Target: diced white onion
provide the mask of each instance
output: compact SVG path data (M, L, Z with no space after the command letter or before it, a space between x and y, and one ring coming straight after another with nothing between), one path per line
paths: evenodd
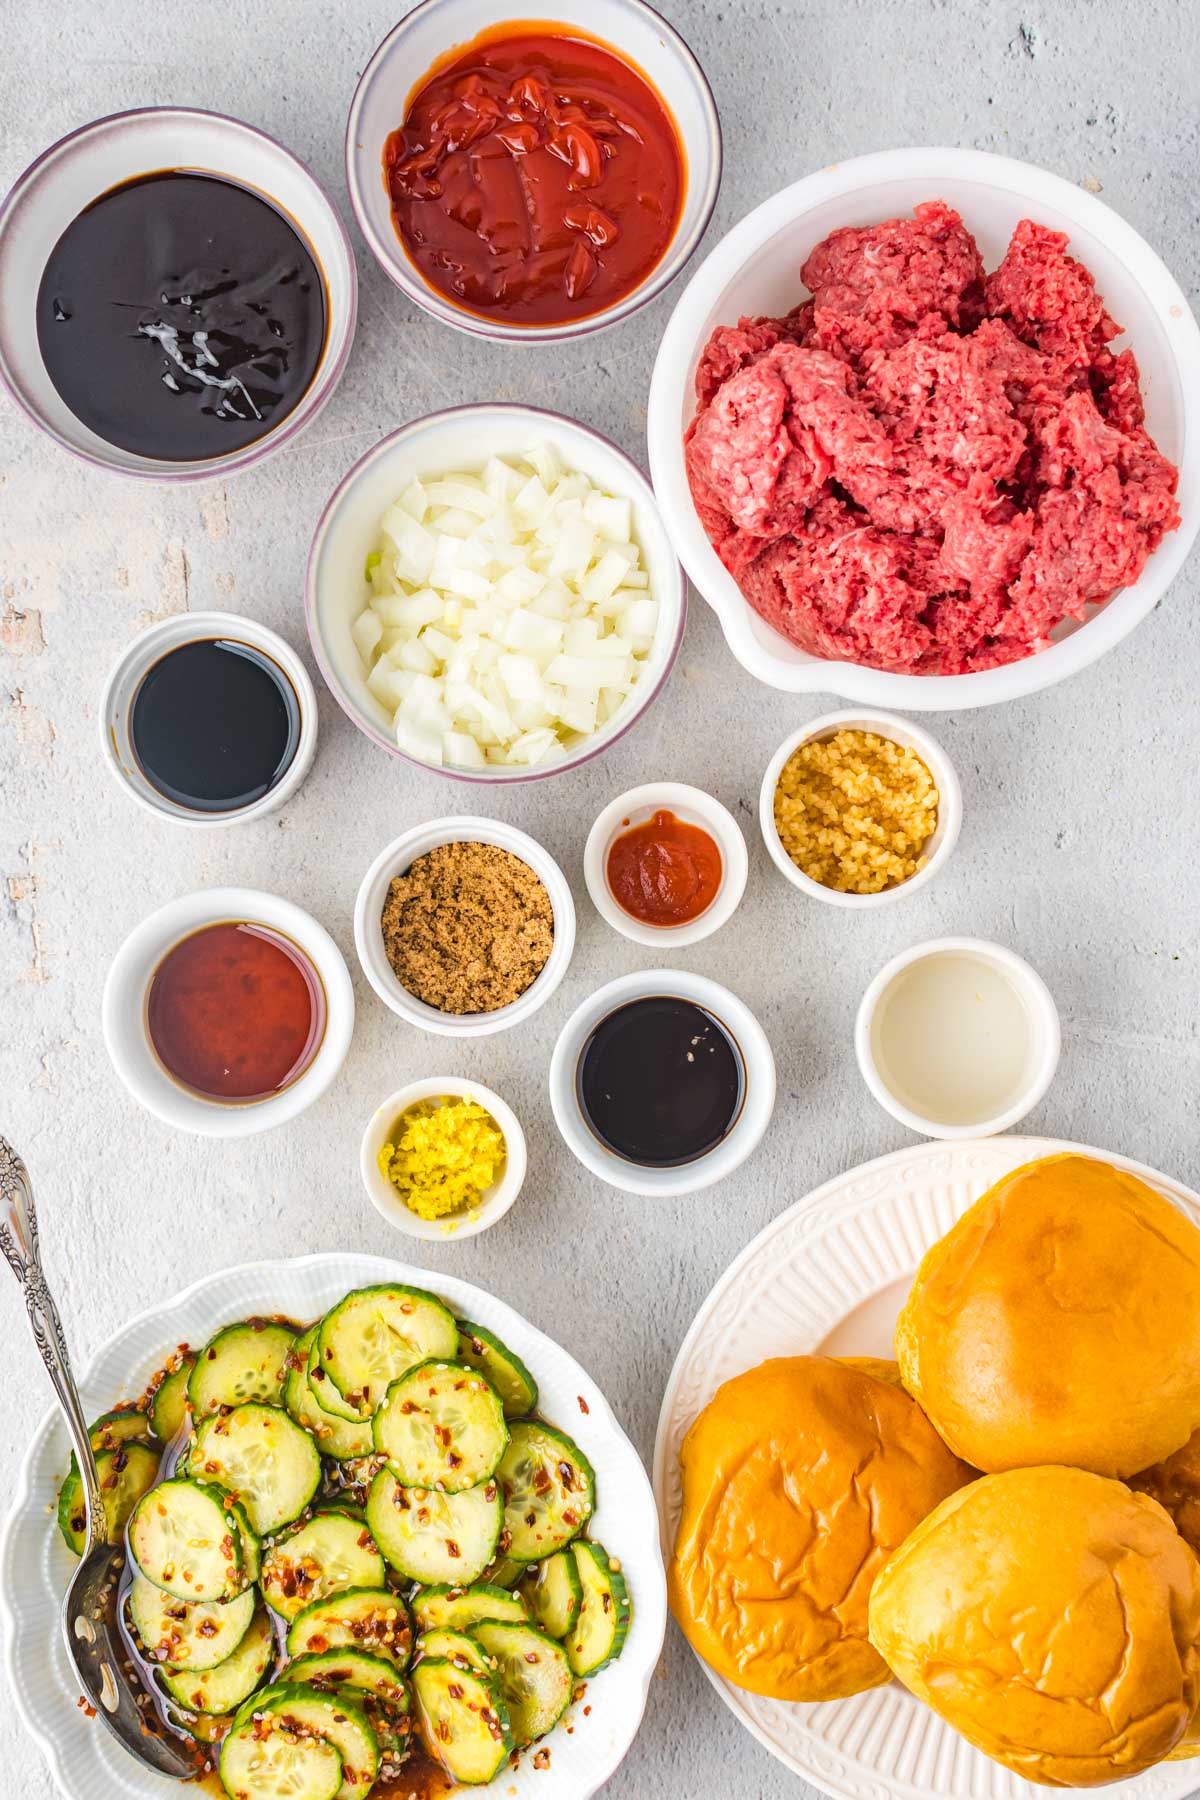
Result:
M659 611L633 530L633 507L626 497L606 494L581 472L567 469L555 447L547 442L514 459L490 457L481 470L454 471L410 483L380 520L380 537L365 569L365 605L350 627L373 697L390 716L397 746L426 763L469 769L549 764L613 718L626 703L654 643Z

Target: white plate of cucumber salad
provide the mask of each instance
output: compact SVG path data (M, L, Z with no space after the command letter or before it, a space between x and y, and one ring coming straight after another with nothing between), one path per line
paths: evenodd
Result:
M103 1347L80 1384L110 1508L127 1531L127 1573L118 1600L131 1651L154 1692L147 1714L156 1729L183 1729L195 1744L203 1791L249 1800L341 1800L443 1794L455 1784L517 1800L587 1800L615 1771L636 1733L665 1632L666 1598L654 1499L641 1463L600 1391L574 1360L510 1308L469 1283L367 1255L327 1255L245 1265L204 1280L140 1315ZM9 1688L68 1800L140 1800L178 1786L137 1767L80 1704L60 1635L59 1610L83 1524L65 1431L51 1415L33 1439L0 1547L0 1615Z

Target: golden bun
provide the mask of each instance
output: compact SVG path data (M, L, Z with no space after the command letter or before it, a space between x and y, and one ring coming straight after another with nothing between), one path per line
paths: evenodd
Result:
M1030 1782L1089 1787L1133 1776L1181 1746L1200 1699L1200 1564L1157 1503L1114 1480L1076 1469L1045 1466L986 1476L950 1497L919 1525L876 1580L870 1600L870 1639L900 1681L980 1750Z
M1051 1463L1071 1465L1116 1477L1130 1476L1176 1451L1200 1424L1200 1230L1138 1177L1082 1155L1064 1154L1025 1165L992 1186L923 1259L897 1325L895 1346L904 1382L957 1455L987 1472Z
M1197 1430L1179 1450L1130 1479L1131 1487L1154 1498L1171 1516L1177 1529L1194 1551L1200 1556L1200 1430Z
M745 1690L782 1700L819 1701L847 1696L887 1681L889 1671L867 1640L867 1601L874 1575L922 1517L969 1476L897 1381L894 1365L868 1359L868 1367L820 1356L770 1360L724 1384L692 1425L681 1451L682 1511L667 1580L672 1611L690 1644L715 1672Z

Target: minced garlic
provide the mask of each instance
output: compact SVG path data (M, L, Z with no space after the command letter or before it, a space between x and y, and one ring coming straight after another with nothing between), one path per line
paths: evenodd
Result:
M481 1105L466 1100L419 1101L404 1113L393 1132L394 1141L386 1142L378 1153L378 1167L410 1210L425 1220L436 1220L477 1205L488 1188L497 1181L505 1156L505 1138L493 1118Z
M783 849L804 875L832 889L862 896L902 884L925 865L924 848L937 827L939 795L930 771L914 750L868 731L842 729L828 739L806 741L791 755L780 774L774 797L774 819Z

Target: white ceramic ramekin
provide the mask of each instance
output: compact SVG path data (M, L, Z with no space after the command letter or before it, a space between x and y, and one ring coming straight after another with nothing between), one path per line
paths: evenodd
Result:
M763 1137L774 1108L776 1088L775 1060L766 1034L745 1003L723 986L691 972L667 969L642 971L611 981L586 999L569 1018L554 1047L549 1074L549 1091L555 1122L576 1160L610 1186L632 1194L663 1198L694 1193L728 1176L750 1156ZM688 1000L710 1012L724 1025L740 1051L745 1075L745 1095L740 1113L726 1137L710 1151L690 1163L670 1168L651 1168L623 1158L603 1145L586 1123L578 1101L577 1074L581 1055L594 1029L613 1011L635 999L666 994Z
M498 1222L511 1208L523 1184L527 1165L526 1137L514 1112L495 1092L479 1083L456 1077L436 1077L414 1082L391 1094L375 1111L363 1134L359 1166L367 1193L376 1209L389 1224L415 1238L438 1242L476 1236ZM423 1219L410 1209L378 1168L378 1155L400 1117L417 1102L432 1099L464 1100L478 1104L492 1116L505 1139L505 1160L499 1178L485 1193L479 1206L468 1212L434 1221Z
M667 680L682 642L686 611L686 583L648 482L630 458L598 433L561 415L506 402L458 407L412 421L376 445L351 468L329 500L314 535L307 567L306 606L309 635L322 675L342 710L375 745L409 763L416 760L397 747L389 715L366 685L366 673L350 632L352 623L367 603L364 562L377 543L381 517L413 478L482 467L490 456L518 456L539 443L551 443L567 466L580 471L606 490L631 500L635 534L649 578L648 594L660 604L654 641L632 694L608 723L547 767L489 767L482 772L438 767L435 772L461 781L500 784L545 779L582 765L625 734L658 695Z
M293 440L325 406L343 373L354 334L357 306L357 275L349 238L331 199L305 166L278 142L248 124L215 113L177 107L159 107L123 112L87 124L50 147L19 177L0 208L0 380L26 415L66 450L94 466L127 476L173 483L220 477L251 467ZM292 411L259 440L222 457L180 462L143 457L107 442L76 418L59 395L47 373L38 348L35 304L43 268L61 233L87 205L115 185L164 168L211 174L257 191L291 219L307 242L325 279L328 308L326 343L310 386Z
M295 1118L326 1091L340 1070L351 1041L355 1015L353 987L344 959L330 935L314 918L290 901L252 889L229 887L200 890L168 903L143 920L123 942L110 967L103 992L102 1026L105 1043L117 1074L137 1101L166 1124L204 1136L234 1138L254 1135ZM240 1104L209 1101L181 1086L166 1072L152 1049L146 1027L147 995L152 976L168 950L202 927L228 921L258 923L286 936L306 955L321 980L326 1000L326 1025L321 1045L305 1072L284 1091L268 1099Z
M406 1023L439 1035L468 1038L486 1036L524 1022L549 999L565 975L574 947L576 920L571 890L558 864L533 837L505 823L479 817L459 816L430 821L405 833L386 846L368 870L359 889L354 912L355 945L363 971L378 997ZM512 1003L489 1013L451 1014L424 1003L399 983L384 949L381 915L392 878L406 871L418 857L445 843L466 841L494 845L516 855L534 871L546 888L554 914L553 946L545 966L528 988Z
M647 431L652 481L677 550L699 592L717 613L731 650L750 673L773 687L799 693L832 692L862 705L921 711L958 709L994 703L1039 691L1094 662L1147 616L1179 573L1200 528L1200 331L1183 292L1150 245L1109 206L1073 182L1022 161L961 147L894 149L830 164L770 197L721 239L690 278L662 338L651 385ZM1000 668L958 676L913 676L811 657L754 612L710 544L692 502L684 462L683 435L695 411L694 374L711 329L746 314L780 316L802 301L798 269L814 246L838 227L873 225L938 197L959 210L990 271L1000 262L1015 225L1024 217L1069 235L1072 252L1091 273L1141 367L1150 434L1180 469L1178 496L1183 522L1151 555L1137 584L1117 594L1084 623L1064 621L1045 650Z
M589 894L600 915L610 926L634 942L661 949L685 947L709 937L731 918L742 898L747 878L748 860L744 838L733 816L718 800L699 789L683 783L657 782L638 786L617 797L600 813L587 838L584 856L584 875ZM710 905L695 919L679 926L646 925L629 914L615 898L607 876L608 855L616 839L632 826L643 824L662 808L708 832L720 849L722 868L720 886Z
M1053 997L1043 979L1024 959L1000 944L968 937L949 937L923 942L896 956L880 970L868 987L858 1009L855 1030L855 1050L860 1070L874 1098L890 1115L916 1133L942 1140L963 1140L993 1136L1010 1129L1043 1099L1057 1071L1061 1045L1060 1021ZM925 1117L909 1108L895 1095L884 1078L874 1053L873 1030L883 997L899 975L918 961L948 953L967 953L993 964L1013 985L1023 1000L1030 1026L1030 1049L1024 1082L1016 1100L998 1116L954 1124Z
M405 14L376 50L363 73L349 112L346 137L346 174L352 207L364 238L383 270L407 297L438 320L470 334L499 341L536 344L574 338L624 319L660 293L687 263L707 228L720 186L722 155L720 122L709 84L693 52L670 24L642 0L529 0L515 9L505 0L424 0ZM660 262L625 299L591 316L547 326L516 326L469 311L431 287L406 253L393 221L382 163L385 141L403 122L409 99L441 57L492 27L516 23L535 26L549 22L610 44L648 77L674 118L686 161L687 188L676 232Z
M274 632L245 616L221 612L182 613L151 625L128 644L111 670L102 698L99 717L101 747L106 763L124 792L146 810L177 823L196 828L213 828L248 822L275 810L293 796L309 773L316 751L318 724L316 694L306 668L292 647ZM138 689L151 668L169 652L185 644L219 638L249 645L273 661L291 683L299 706L300 724L299 737L293 759L281 779L262 798L246 806L221 812L198 812L171 800L149 782L139 764L130 739L130 716Z
M759 824L766 847L778 869L801 892L831 904L854 910L872 910L901 900L928 884L943 870L957 842L962 824L962 796L957 774L943 748L925 730L895 715L853 709L824 715L797 730L778 747L765 772L759 796ZM905 882L873 894L862 895L839 891L819 883L801 871L783 847L774 819L774 795L783 768L802 743L831 737L843 729L867 731L916 751L932 775L939 793L937 826L926 848L926 865Z

